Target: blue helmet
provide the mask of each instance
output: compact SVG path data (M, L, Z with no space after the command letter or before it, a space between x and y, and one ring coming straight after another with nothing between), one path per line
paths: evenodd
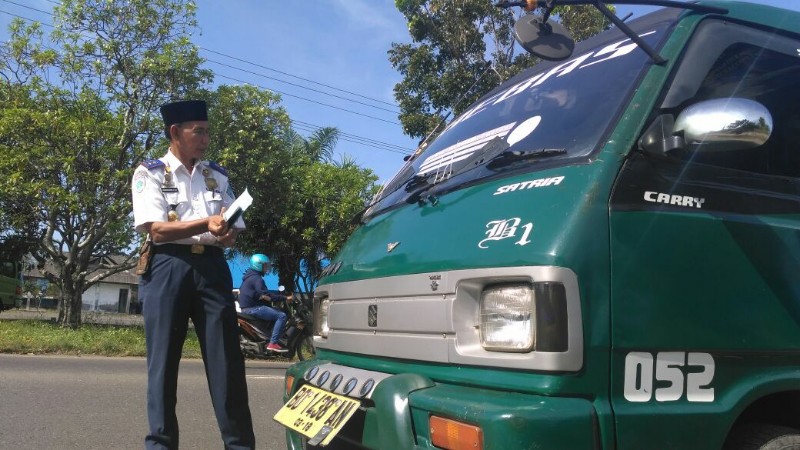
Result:
M264 271L263 265L271 266L270 260L266 255L262 254L253 254L250 259L250 268L256 271L260 272Z

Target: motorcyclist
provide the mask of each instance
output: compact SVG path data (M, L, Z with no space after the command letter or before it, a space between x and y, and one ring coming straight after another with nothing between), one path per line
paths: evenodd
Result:
M239 289L239 304L243 313L269 321L274 321L273 329L267 349L274 352L283 353L288 351L279 341L284 331L287 319L286 313L276 308L269 306L275 302L284 302L291 299L291 295L287 296L269 293L262 277L273 267L268 257L263 254L253 254L250 259L250 265L243 275L242 282Z

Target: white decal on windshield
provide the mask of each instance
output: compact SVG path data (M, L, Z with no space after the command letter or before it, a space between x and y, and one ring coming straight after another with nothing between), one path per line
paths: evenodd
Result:
M490 105L495 105L526 91L530 88L540 86L554 75L560 77L571 73L577 69L583 69L599 63L606 62L632 53L638 44L632 43L625 45L631 39L625 39L609 45L595 52L589 52L557 66L545 73L539 73L510 87L475 105L449 124L445 132L456 125L474 116ZM655 30L639 35L643 37L656 33ZM590 58L595 58L605 56L601 59L587 62Z
M505 138L508 133L517 122L513 122L485 132L466 140L459 142L444 149L428 157L421 165L418 174L423 174L445 167L449 166L456 162L467 158L482 147L489 141L497 137Z
M541 121L541 116L537 115L524 121L517 126L509 135L507 139L507 143L511 146L522 140L531 134L538 126Z
M478 243L478 247L484 249L488 248L484 243L491 241L497 241L511 238L515 238L521 222L521 218L512 218L508 219L491 221L486 224L487 231L484 233L488 236ZM533 224L530 222L522 225L522 235L515 245L523 246L531 242L528 238L533 228Z
M604 55L608 53L612 53L611 55L605 58L591 62L580 67L583 68L628 54L634 50L639 45L632 43L619 48L619 46L624 43L630 41L630 38L622 41L605 47L593 55L596 57ZM642 37L647 36L655 33L655 31L650 31L639 36Z

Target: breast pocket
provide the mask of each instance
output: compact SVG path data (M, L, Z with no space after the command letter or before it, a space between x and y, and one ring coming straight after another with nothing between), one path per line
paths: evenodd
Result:
M220 213L222 205L222 197L220 193L216 191L205 191L203 195L208 211L210 215L216 215Z

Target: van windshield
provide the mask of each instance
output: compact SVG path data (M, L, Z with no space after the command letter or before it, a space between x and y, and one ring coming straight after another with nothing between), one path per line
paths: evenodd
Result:
M421 190L429 193L453 190L481 179L505 175L513 170L537 170L545 160L548 167L587 158L597 147L600 140L631 94L637 81L651 61L646 54L617 29L602 34L579 45L573 58L566 61L541 63L513 78L485 96L458 117L425 149L414 156L383 189L366 212L366 217L397 204L415 201ZM633 22L630 26L652 46L658 48L672 20L659 21Z

